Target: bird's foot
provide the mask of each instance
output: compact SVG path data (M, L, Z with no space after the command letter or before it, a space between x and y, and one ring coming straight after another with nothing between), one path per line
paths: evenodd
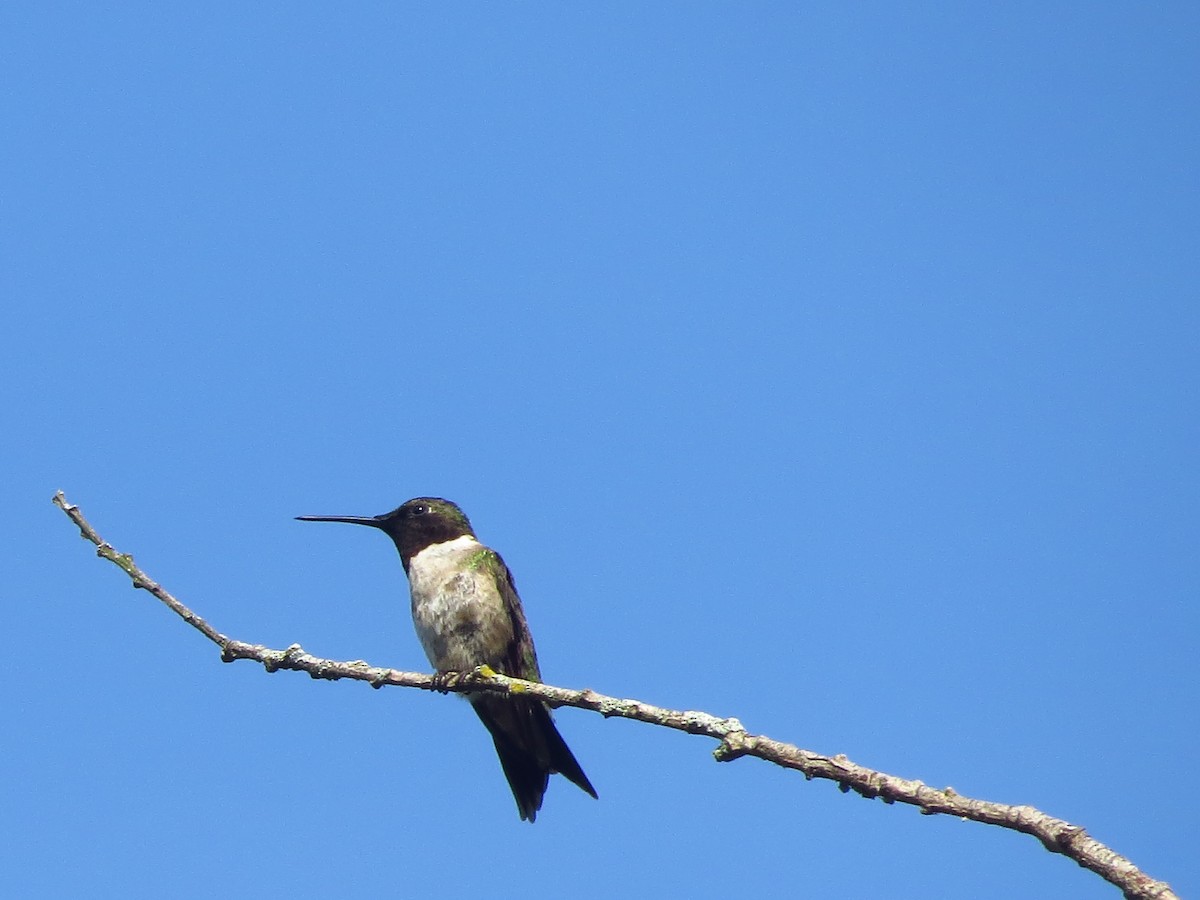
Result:
M455 685L460 681L461 677L460 673L452 671L437 671L432 678L432 685L433 689L441 693L445 694L449 692L449 688Z

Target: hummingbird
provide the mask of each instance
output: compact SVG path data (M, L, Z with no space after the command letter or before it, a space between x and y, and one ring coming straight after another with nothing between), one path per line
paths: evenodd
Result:
M414 627L425 654L438 673L465 672L482 665L509 676L538 682L542 681L534 645L511 572L497 552L479 542L466 515L457 504L443 498L421 497L409 500L390 512L372 517L332 516L298 516L301 521L341 522L369 526L384 531L395 543L409 582ZM549 707L540 699L475 693L467 698L489 732L523 821L535 822L552 773L560 773L594 798L598 795L553 722Z

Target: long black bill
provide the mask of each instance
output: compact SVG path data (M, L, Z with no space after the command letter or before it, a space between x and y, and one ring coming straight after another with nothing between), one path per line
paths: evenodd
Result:
M302 521L329 522L336 522L365 525L380 528L385 528L383 517L361 517L339 516L299 516L295 519Z

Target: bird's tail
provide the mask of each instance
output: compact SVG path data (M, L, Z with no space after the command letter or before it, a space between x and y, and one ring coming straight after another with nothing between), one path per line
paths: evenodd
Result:
M594 798L598 795L554 724L549 709L542 702L529 698L510 698L483 696L472 699L472 706L490 732L503 769L517 804L521 818L533 822L541 807L551 773L560 773Z

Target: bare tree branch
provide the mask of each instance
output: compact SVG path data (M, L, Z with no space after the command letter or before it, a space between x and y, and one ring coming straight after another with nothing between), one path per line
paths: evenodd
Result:
M147 590L221 649L221 659L226 662L243 659L260 662L269 673L282 669L307 672L314 679L364 681L376 688L389 685L462 693L487 692L531 695L555 706L568 706L710 737L720 742L713 754L719 762L751 755L803 773L807 779L827 779L837 782L842 791L917 806L924 815L947 814L1036 836L1047 850L1065 855L1120 888L1126 897L1141 900L1179 900L1169 885L1144 874L1133 863L1089 836L1082 827L1052 817L1030 806L1015 806L967 798L948 787L940 789L858 766L843 755L825 756L768 737L748 733L737 719L716 717L704 712L671 710L633 700L610 697L588 690L570 690L509 677L484 666L444 681L429 675L373 666L363 661L340 662L311 656L296 643L281 651L234 640L219 632L142 571L130 555L118 552L98 535L77 508L59 490L52 499L79 528L83 538L98 546L97 554L123 569L137 588Z

